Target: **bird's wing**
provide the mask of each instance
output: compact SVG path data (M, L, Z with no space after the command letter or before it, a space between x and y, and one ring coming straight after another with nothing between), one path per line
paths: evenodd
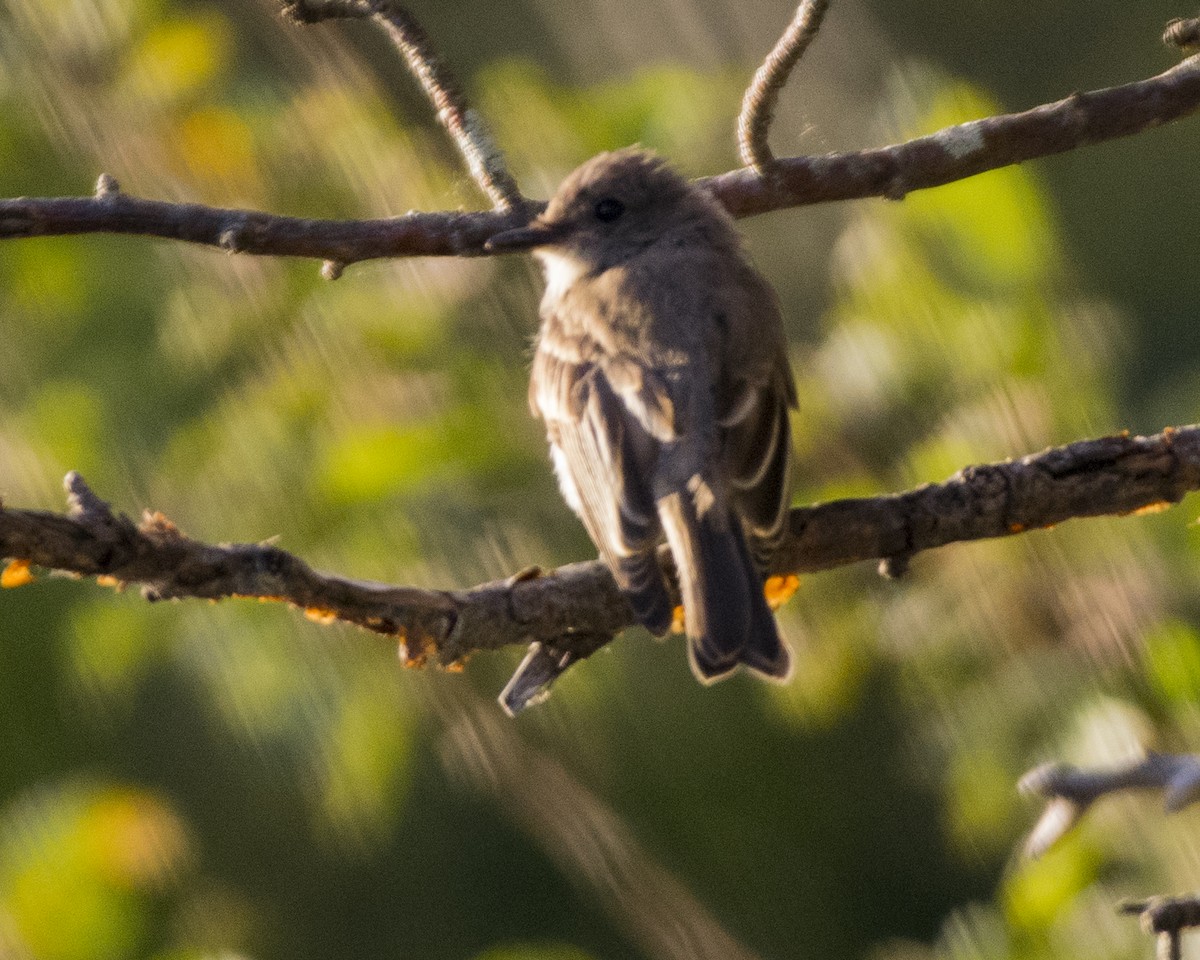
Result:
M627 371L616 375L628 392L620 394L608 377L602 357L585 343L568 339L549 323L542 330L534 360L530 392L531 407L545 420L552 458L565 499L582 520L599 553L630 603L637 620L655 634L664 634L672 622L673 608L654 552L661 530L652 492L653 467L659 456L660 441L642 424L645 419L661 432L666 414L662 399L632 388Z
M660 530L649 482L661 443L642 422L647 421L655 432L662 432L669 415L653 391L633 382L631 371L618 369L612 383L605 358L583 336L571 337L550 321L543 328L535 355L530 390L531 408L545 420L559 481L569 505L579 514L602 556L612 566L622 559L652 551Z
M770 551L783 534L791 496L791 448L787 396L776 386L743 383L732 404L721 412L722 456L734 505L754 546L760 562L764 559L763 550Z
M765 280L748 266L742 266L738 283L728 286L726 343L727 374L717 399L722 445L722 460L733 501L760 565L782 537L790 504L792 459L788 409L796 407L796 392L788 360L777 298Z

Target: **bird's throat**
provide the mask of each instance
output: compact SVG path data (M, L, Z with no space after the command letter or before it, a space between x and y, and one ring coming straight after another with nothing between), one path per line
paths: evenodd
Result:
M558 301L575 282L587 271L587 267L579 260L574 257L557 250L543 249L534 253L542 264L546 285L544 301L549 303Z

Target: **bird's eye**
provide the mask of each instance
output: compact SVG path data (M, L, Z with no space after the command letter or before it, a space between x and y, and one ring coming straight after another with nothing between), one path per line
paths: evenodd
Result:
M623 214L625 207L621 201L615 198L610 197L606 197L599 200L594 207L595 216L601 221L606 223L615 221Z

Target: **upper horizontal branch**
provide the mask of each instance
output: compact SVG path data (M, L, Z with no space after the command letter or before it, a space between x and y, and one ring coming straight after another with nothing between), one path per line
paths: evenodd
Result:
M762 178L748 168L701 180L735 217L745 217L796 206L880 196L899 200L912 191L940 186L987 171L1135 134L1182 118L1200 110L1200 56L1193 56L1159 75L1127 84L1081 93L1019 113L998 115L949 127L923 137L878 149L781 159L772 164L770 178Z
M938 186L993 169L1133 134L1186 116L1200 109L1200 56L1195 56L1157 76L1116 87L1080 94L1021 113L1001 115L949 127L930 135L883 148L777 160L768 179L744 168L700 180L736 218L818 203L881 196L897 199L912 191ZM416 213L389 219L357 221L306 220L257 212L135 199L117 192L88 198L0 199L0 238L92 233L119 233L184 240L244 253L308 257L346 263L384 257L482 255L487 238L518 225L541 210L542 204L528 203L524 213Z
M140 526L112 512L74 473L67 477L71 508L67 515L0 507L0 555L48 568L140 584L152 598L249 596L286 601L323 618L338 619L405 640L408 659L453 663L473 651L535 641L575 657L586 656L634 621L606 568L597 561L569 565L542 576L538 571L460 591L422 590L355 581L317 573L295 556L268 544L213 546L189 539L159 515L149 515ZM945 483L927 485L901 494L837 501L792 510L789 536L771 563L773 573L815 571L871 559L903 557L950 543L1010 535L1072 518L1122 513L1179 501L1187 492L1200 489L1200 427L1193 426L1145 438L1118 436L1078 442L1018 460L965 469Z

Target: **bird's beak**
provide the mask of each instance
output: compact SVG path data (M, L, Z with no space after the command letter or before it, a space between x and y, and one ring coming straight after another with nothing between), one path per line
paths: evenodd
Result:
M562 237L565 231L562 225L536 217L527 226L504 231L494 235L485 242L484 249L489 252L511 252L528 250L552 244Z

